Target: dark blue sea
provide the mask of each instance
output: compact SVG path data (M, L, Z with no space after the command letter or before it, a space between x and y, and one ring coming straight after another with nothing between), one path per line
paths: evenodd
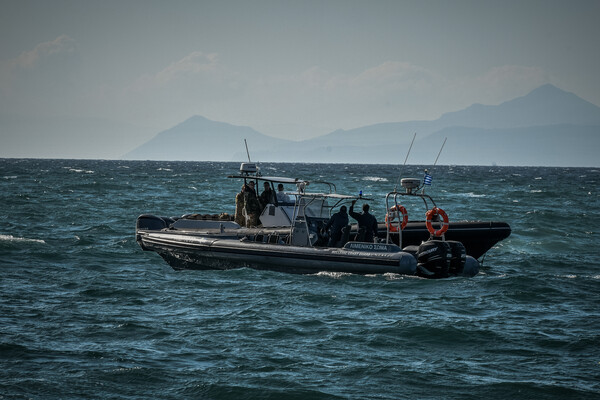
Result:
M433 184L428 191L453 220L496 220L509 222L513 234L488 252L478 276L431 280L393 274L369 276L338 274L295 275L248 269L221 271L174 271L155 253L142 251L135 241L135 218L142 213L176 216L188 213L232 212L240 182L225 177L238 171L239 163L0 159L0 399L522 399L600 399L600 168L569 168L438 166L433 170ZM338 192L370 195L374 215L382 220L386 209L382 197L395 186L401 167L394 165L290 164L261 164L263 174L335 181ZM403 176L423 177L423 166L405 166Z

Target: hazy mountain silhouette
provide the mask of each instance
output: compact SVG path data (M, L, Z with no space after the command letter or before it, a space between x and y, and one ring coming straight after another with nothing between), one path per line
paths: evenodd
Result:
M249 127L233 125L221 122L212 121L201 116L193 116L180 124L159 134L149 141L126 154L123 158L128 159L171 160L187 160L220 161L243 160L247 157L243 140L247 139L251 156L254 149L274 148L292 142L274 138L262 134Z
M549 83L534 90L525 96L508 101L496 106L490 106L475 104L461 111L444 114L438 121L446 126L457 126L474 127L490 129L497 128L512 128L532 126L564 124L587 125L600 125L600 108L580 98L572 93L561 90Z
M241 161L246 158L243 140L247 138L253 160L264 161L386 163L402 163L415 131L418 135L408 162L414 164L432 164L446 136L448 140L438 163L443 164L487 165L491 164L512 165L599 166L600 162L595 152L600 146L600 108L570 93L549 85L544 85L524 96L496 105L475 104L461 111L447 113L433 121L413 121L376 124L349 130L337 130L326 135L299 142L272 138L247 127L236 126L196 116L164 132L124 156L128 159Z

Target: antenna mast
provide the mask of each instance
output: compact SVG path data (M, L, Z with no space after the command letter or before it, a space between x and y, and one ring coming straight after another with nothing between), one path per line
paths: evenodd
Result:
M439 152L433 165L433 167L435 167L439 158L440 155L442 151L447 140L447 137L445 137L445 139L441 147Z
M422 194L426 193L425 192L425 186L430 186L432 181L432 177L429 173L429 169L425 169L425 176L423 181ZM434 169L441 153L447 140L446 136L434 163L431 169L432 174Z
M415 139L416 137L416 132L415 132L408 151L403 165L397 180L396 184L394 188L394 192L396 192L398 184L400 180L405 166L410 153Z
M248 160L248 162L252 162L251 161L250 157L247 143L246 139L245 138L244 141L246 149Z

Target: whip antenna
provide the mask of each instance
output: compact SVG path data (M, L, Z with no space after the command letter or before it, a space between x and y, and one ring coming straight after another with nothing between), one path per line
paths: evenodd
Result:
M439 158L440 155L442 151L447 140L447 137L445 137L445 139L441 147L439 152L433 165L433 167L435 167Z
M246 139L245 138L244 141L246 149L248 160L248 162L252 162L251 161L250 157L247 143Z
M394 188L394 193L397 189L397 187L400 180L405 166L410 153L415 139L416 137L416 132L415 132L409 148L403 165L397 180L396 184Z
M428 169L425 169L425 175L423 181L422 193L424 194L425 192L425 186L431 186L433 178ZM433 169L434 169L441 153L447 140L446 136L434 163L431 169L431 173L433 173Z

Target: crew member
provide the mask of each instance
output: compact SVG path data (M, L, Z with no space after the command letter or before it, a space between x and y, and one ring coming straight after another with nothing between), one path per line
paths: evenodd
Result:
M243 210L245 205L244 198L244 194L246 185L242 185L240 192L236 195L235 202L235 214L234 221L241 226L246 226L246 221Z
M262 210L256 194L254 181L250 181L246 187L246 189L244 192L244 198L245 210L247 214L246 221L246 227L253 227L258 226L259 222L259 217Z
M372 214L368 213L370 208L368 204L363 204L362 208L363 212L361 214L354 212L353 208L357 200L353 200L349 212L350 216L355 219L358 223L358 230L360 234L364 230L364 242L374 242L374 239L377 238L378 230L376 218Z
M279 204L289 203L290 201L288 196L284 191L284 187L282 183L279 183L278 186L278 190L276 196L277 200Z
M269 204L277 204L276 196L274 192L271 188L269 182L264 181L264 190L261 194L259 200L260 200L261 208L263 209Z
M324 230L327 231L329 230L329 239L328 246L333 248L341 238L342 234L342 228L348 225L349 220L346 206L341 206L340 211L332 215L325 227Z

